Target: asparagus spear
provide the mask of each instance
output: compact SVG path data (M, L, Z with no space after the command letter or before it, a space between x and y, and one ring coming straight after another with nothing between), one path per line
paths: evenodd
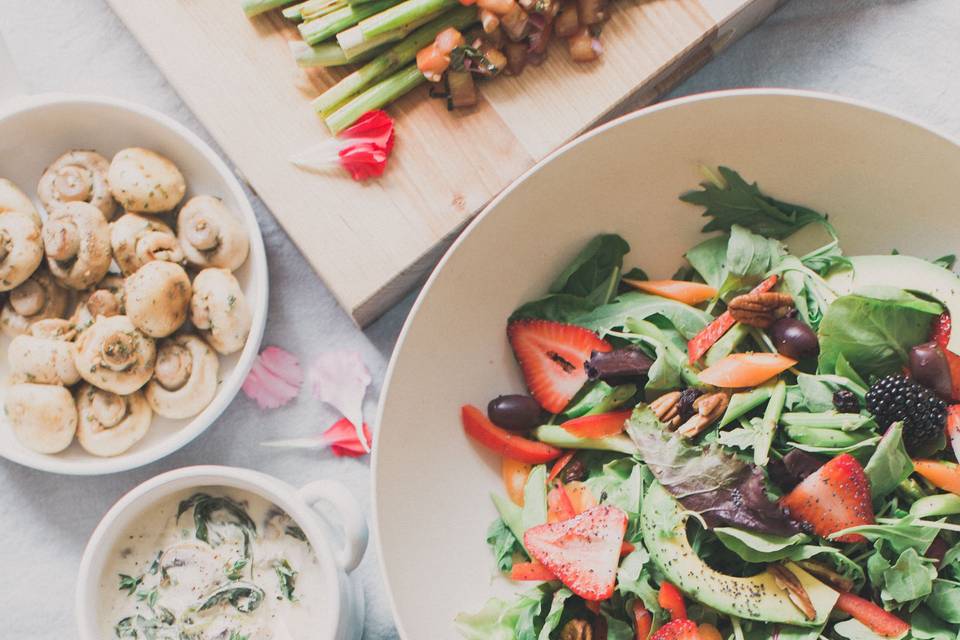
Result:
M400 27L369 39L365 39L358 25L337 33L337 40L348 59L353 59L372 49L404 39L413 31L436 17L431 13Z
M393 75L381 81L355 97L325 118L325 123L335 135L348 127L368 111L382 107L405 94L427 80L414 63Z
M449 27L461 29L478 20L476 7L461 6L437 18L416 30L406 38L341 80L314 100L313 107L319 113L326 113L332 111L340 104L368 86L378 79L392 72L415 59L418 51L432 42L438 33Z
M305 42L311 45L317 44L356 24L366 18L382 12L396 4L396 0L379 0L375 2L355 7L348 5L336 10L316 19L301 23L298 27Z
M369 39L402 27L425 16L434 16L457 5L459 0L407 0L388 9L361 20L358 24L365 39Z
M242 0L242 7L247 17L252 17L271 10L293 3L294 0Z

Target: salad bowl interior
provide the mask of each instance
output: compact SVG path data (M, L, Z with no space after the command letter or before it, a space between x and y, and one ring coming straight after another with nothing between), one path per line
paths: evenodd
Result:
M484 537L496 513L489 494L503 492L499 457L464 436L459 411L467 403L482 407L498 394L525 393L524 383L505 336L506 321L515 307L544 295L554 278L592 236L617 232L631 245L623 268L642 267L651 279L668 278L684 263L683 253L703 239L701 209L677 200L703 179L699 166L729 166L779 200L799 203L828 214L848 254L888 254L894 249L928 259L955 252L960 236L954 229L956 209L952 186L960 183L960 149L954 141L899 116L841 98L801 92L755 90L708 94L666 103L616 120L558 151L497 198L456 242L432 276L411 313L391 363L381 403L374 454L375 535L401 636L406 638L457 637L453 620L462 611L477 611L492 595L510 599L525 587L500 579ZM823 241L805 230L787 242L795 254Z
M151 149L169 158L180 168L187 181L186 199L202 193L220 197L228 209L241 219L249 237L249 257L235 274L252 311L252 326L244 349L220 359L219 388L211 403L195 417L177 420L155 416L146 435L130 449L117 456L106 458L90 455L75 441L64 451L51 455L33 451L20 444L8 424L0 424L0 456L27 466L55 473L87 475L117 472L147 464L180 448L204 431L223 411L238 391L257 354L266 319L268 283L265 250L254 213L237 179L223 161L200 138L169 117L139 105L112 98L44 94L14 98L0 109L0 176L11 180L33 199L37 209L46 215L36 194L37 182L49 164L68 149L92 149L109 158L124 147L139 146ZM0 339L0 377L6 379L9 372L6 351L11 339L3 335ZM8 386L5 382L0 385L0 404Z

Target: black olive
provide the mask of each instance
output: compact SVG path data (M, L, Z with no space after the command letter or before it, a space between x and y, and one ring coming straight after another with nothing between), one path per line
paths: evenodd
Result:
M573 459L570 463L568 463L561 473L561 478L564 483L567 483L584 480L587 476L587 469L585 464L581 461L577 459Z
M653 362L638 346L629 346L607 352L600 352L594 351L584 366L590 380L600 380L614 386L620 384L631 382L647 374Z
M950 400L952 393L952 385L949 365L946 356L937 344L933 342L929 342L912 347L909 356L909 366L911 375L915 381L932 390L941 397Z
M794 359L799 360L818 356L820 348L817 336L811 328L800 320L788 317L777 320L769 329L769 334L779 353Z
M495 424L505 429L513 431L527 431L535 428L543 424L541 407L532 397L525 395L513 394L499 396L489 402L487 411L489 419Z

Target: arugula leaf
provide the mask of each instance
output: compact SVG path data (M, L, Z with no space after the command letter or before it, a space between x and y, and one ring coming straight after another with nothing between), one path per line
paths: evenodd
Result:
M514 554L523 550L514 534L504 522L502 518L498 518L491 523L487 533L486 542L490 546L496 560L499 572L510 572L514 562L513 558Z
M703 228L703 232L718 231L728 231L736 223L764 236L779 239L785 238L812 222L826 223L826 216L806 207L777 200L762 193L756 183L750 185L734 170L720 165L719 169L720 181L704 182L700 191L690 191L680 196L681 201L705 207L704 217L712 218Z
M713 531L724 546L735 553L746 562L757 563L768 563L791 557L797 546L809 541L809 536L804 533L796 533L789 537L748 531L734 527L717 527Z
M512 604L498 598L491 598L478 613L472 614L462 613L455 617L455 625L466 640L537 640L535 626L546 597L552 595L547 586L543 585L538 588L520 596Z
M550 633L559 627L563 613L565 601L573 595L570 590L564 587L556 591L553 595L550 608L544 620L543 625L537 637L540 640L550 640Z
M948 254L935 259L930 261L935 265L940 266L948 270L952 270L954 267L958 257L954 254Z
M960 640L960 632L955 625L947 622L934 615L927 607L922 606L912 613L910 622L911 626L911 637L920 640Z
M847 640L884 640L884 637L877 634L868 627L854 618L835 623L833 629L834 632Z
M852 263L850 259L844 256L839 246L839 241L835 235L831 242L801 257L800 262L806 267L812 271L822 276L835 269L852 268Z
M572 321L573 323L594 330L602 336L617 327L624 327L629 319L645 320L657 315L664 317L687 340L695 336L713 319L711 315L699 309L680 302L641 292L629 292L617 297L614 302L598 307L591 312Z
M726 258L726 267L729 274L740 279L740 287L752 286L759 282L768 272L776 266L787 252L783 244L776 240L753 233L745 227L734 224L731 229ZM723 288L729 287L726 282Z
M902 422L896 422L890 426L880 441L875 451L865 466L864 470L869 480L873 497L875 501L885 497L895 489L900 483L911 475L914 469L912 461L905 448L902 435L903 427Z
M526 303L516 309L510 316L509 321L528 318L549 320L563 323L578 324L579 319L589 314L595 307L582 297L565 294L551 294Z
M844 389L853 392L861 403L865 402L866 388L841 375L815 375L802 373L797 376L797 383L802 397L800 405L812 413L834 411L833 396L837 390Z
M925 601L925 605L940 618L947 622L960 624L960 582L941 579L934 580L931 594Z
M574 295L586 299L590 304L597 305L607 303L616 291L624 256L631 250L629 245L621 236L614 234L597 235L590 241L549 287L549 293Z
M910 348L927 340L929 330L931 311L918 309L911 301L907 306L902 301L888 299L884 300L856 295L847 295L836 299L828 308L819 327L820 354L818 362L818 372L825 373L834 371L839 358L842 354L851 366L867 375L881 376L899 370L907 362Z
M924 598L932 592L933 582L937 575L937 570L932 565L932 561L920 557L915 549L910 548L902 552L895 563L883 571L883 583L873 582L875 588L882 585L881 598L885 605L898 607L916 600Z
M720 289L726 278L727 272L726 263L729 235L723 235L710 238L688 250L685 256L692 267L701 277L705 283L718 290Z
M899 554L908 549L913 549L920 554L925 553L938 534L938 528L916 524L917 520L912 515L889 522L882 522L878 519L879 524L863 525L848 528L832 534L831 538L848 533L859 533L871 540L881 540L889 544L893 552Z

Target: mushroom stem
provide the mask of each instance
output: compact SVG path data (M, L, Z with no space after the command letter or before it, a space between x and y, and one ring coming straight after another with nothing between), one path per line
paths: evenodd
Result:
M140 238L137 244L136 253L143 263L153 260L158 260L179 263L183 261L183 253L175 236L170 233L158 231L151 231Z
M36 280L31 278L9 292L9 302L14 311L18 314L25 317L31 317L41 312L46 305L47 295L42 285Z
M61 200L66 202L73 201L89 201L93 186L91 172L77 165L68 165L58 171L54 180L54 187Z
M126 369L136 361L136 346L133 339L128 333L122 332L115 332L107 337L103 342L101 348L101 354L105 365L114 371L122 371Z
M159 351L154 375L157 382L167 390L174 391L183 387L189 379L192 369L192 358L189 350L182 345L172 342L167 344Z
M98 289L90 294L86 302L87 309L91 317L95 319L99 316L104 316L108 317L118 315L120 311L119 303L115 294L105 289Z
M219 229L216 223L203 217L198 217L193 220L191 225L185 232L188 240L193 246L202 251L208 251L216 248L219 243Z
M93 416L103 427L108 428L114 427L121 423L126 416L128 408L126 400L123 397L113 393L98 390L92 392L90 411Z
M48 221L43 230L43 238L46 251L49 257L58 261L66 261L77 256L80 245L80 239L78 230L75 224L67 219L62 218Z

